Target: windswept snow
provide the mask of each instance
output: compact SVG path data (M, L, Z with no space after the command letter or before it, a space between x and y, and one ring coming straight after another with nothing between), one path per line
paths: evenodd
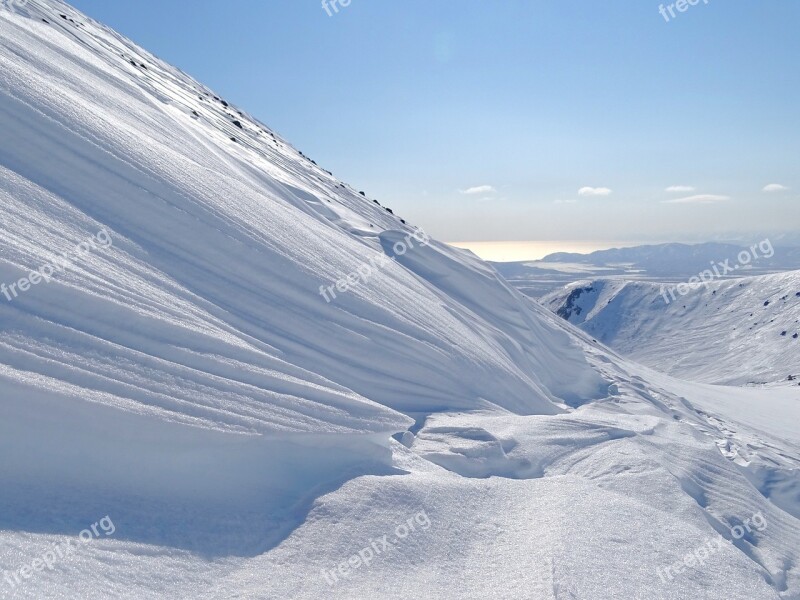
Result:
M60 392L68 383L93 392L94 400L215 427L222 425L256 431L404 430L408 420L386 408L464 408L497 405L524 412L556 412L553 401L563 393L598 394L601 383L574 348L569 366L550 358L551 367L586 374L549 388L542 383L539 353L509 355L518 343L494 323L486 324L454 295L442 295L434 280L424 281L392 260L361 285L327 304L318 291L385 251L381 236L414 234L400 220L338 182L256 122L219 102L203 87L68 8L30 2L26 9L31 19L2 12L4 69L0 73L0 127L4 134L0 196L6 241L2 258L2 280L12 283L100 230L107 231L114 245L92 253L62 277L3 303L0 315L11 323L0 351L10 380L22 380L21 372L34 372L37 386ZM569 345L565 335L531 320L518 328L540 347ZM435 244L417 246L406 256L427 255L431 264L452 251ZM485 267L481 267L507 303L522 302Z
M5 598L640 598L800 598L799 529L791 470L800 458L796 438L769 427L769 417L752 425L717 394L631 364L516 291L485 262L438 242L335 178L254 118L174 68L58 0L28 0L0 8L0 285L0 514L0 597ZM115 530L78 540L107 516ZM757 517L766 524L735 536L736 527ZM672 569L688 555L700 557L680 573ZM51 561L48 553L68 547L75 551ZM728 433L739 454L719 443Z
M675 290L675 285L619 280L579 281L542 298L541 302L559 315L622 354L657 370L694 381L734 385L757 384L784 382L795 386L800 383L800 270L785 273L710 282L706 285L687 286Z

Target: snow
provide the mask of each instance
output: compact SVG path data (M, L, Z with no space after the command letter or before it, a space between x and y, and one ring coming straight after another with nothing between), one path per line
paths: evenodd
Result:
M692 384L680 380L662 379L664 386L686 400L707 423L721 453L740 467L745 475L760 492L788 514L800 518L800 436L797 425L800 420L800 387L742 388ZM657 382L662 376L651 373L650 379Z
M794 389L753 390L726 403L723 389L686 383L629 362L518 292L486 262L436 241L324 171L264 125L194 80L58 0L31 0L0 8L0 283L17 285L13 298L0 301L0 598L511 598L800 598L796 490L797 438L782 420L794 416ZM381 264L327 302L319 292L370 264ZM709 543L715 552L674 577L664 571ZM115 530L82 543L79 533L108 518ZM74 259L46 281L34 282L33 271L60 264L64 255ZM768 523L737 539L732 529L756 515ZM41 556L67 546L76 550L44 568ZM766 398L761 418L746 418L747 403ZM76 256L78 243L110 239ZM425 240L399 253L398 243Z
M800 381L790 382L787 378L800 376L800 336L800 309L800 270L783 273L710 282L706 285L682 288L686 294L668 291L674 286L649 282L607 279L576 282L542 298L541 302L600 341L626 356L660 371L694 381L732 385L760 384L784 382L796 386Z
M3 347L4 364L20 364L42 376L111 394L107 401L199 420L213 428L221 422L254 430L403 430L406 418L379 406L406 409L411 405L465 408L495 404L537 412L555 410L550 401L560 390L547 391L526 362L516 362L502 346L513 346L504 331L476 332L473 314L459 310L460 298L448 297L453 306L444 305L436 288L393 262L329 305L317 291L383 252L381 232L414 233L393 216L337 182L284 143L274 142L263 125L241 116L246 132L225 121L228 111L200 86L104 30L72 26L56 15L64 8L46 11L50 24L3 15L5 67L0 77L3 99L0 121L4 133L2 198L4 227L10 242L3 256L3 279L12 282L51 260L54 247L60 252L105 228L115 243L105 251L94 253L64 277L3 307L14 314L14 333ZM52 375L75 361L67 355L79 346L92 353L79 374ZM538 325L523 324L542 347L561 334ZM411 251L437 257L451 251L434 243ZM128 55L149 65L146 71L130 66ZM570 368L592 375L588 365L571 364ZM425 381L419 389L408 389L409 381ZM227 136L233 132L240 141L233 147Z
M540 260L500 263L493 263L496 269L516 287L531 297L542 298L580 279L621 279L631 281L667 282L673 284L688 280L711 267L723 278L760 275L800 269L800 247L794 234L762 236L749 235L737 243L706 242L694 244L672 243L615 248L583 254L562 252L551 254ZM739 256L747 256L746 263L738 264Z

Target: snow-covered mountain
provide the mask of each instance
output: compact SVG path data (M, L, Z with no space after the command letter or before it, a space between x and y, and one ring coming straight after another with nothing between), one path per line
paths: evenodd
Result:
M685 281L708 269L716 269L715 277L722 278L760 275L800 269L800 249L795 236L774 234L770 236L753 236L741 244L713 242L693 244L671 243L608 249L585 254L563 252L551 254L540 260L502 263L491 263L504 278L525 294L539 299L580 279L613 278L643 281L667 281L674 283Z
M637 246L596 251L588 254L570 253L553 253L541 260L545 263L583 263L606 268L620 268L632 272L644 273L652 277L689 277L708 268L710 262L729 260L734 265L738 254L744 252L750 255L747 269L752 272L777 271L789 269L796 269L800 267L800 247L792 246L775 246L769 237L756 238L755 246L750 243L738 244L711 242L695 244L671 243ZM785 235L782 239L776 236L776 240L785 240Z
M724 390L685 384L624 360L512 288L493 268L467 252L439 243L324 170L259 121L186 75L58 0L5 3L0 11L0 478L0 598L407 598L515 598L800 598L798 472L800 441L784 424L798 415L795 389L758 390L769 417L753 429Z
M800 382L800 270L785 273L712 282L672 290L676 286L644 282L607 279L576 282L541 299L542 303L595 338L624 355L660 371L688 380L731 385L744 385L750 383Z

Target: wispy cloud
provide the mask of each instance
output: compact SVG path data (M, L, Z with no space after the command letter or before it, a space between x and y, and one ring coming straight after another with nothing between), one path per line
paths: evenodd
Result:
M677 204L707 204L723 202L730 200L730 196L709 194L700 194L691 196L666 200L662 201L662 203Z
M676 185L665 188L665 191L671 193L687 193L695 191L696 188L692 186L680 185Z
M780 184L773 183L773 184L766 185L763 189L763 192L769 193L774 192L788 191L789 189L788 187Z
M491 194L496 192L495 188L490 185L481 185L468 188L463 190L459 190L461 194L468 195L474 195Z
M602 187L590 187L586 186L588 187L583 187L578 190L578 194L581 196L587 196L591 197L596 196L609 196L612 192L611 188Z

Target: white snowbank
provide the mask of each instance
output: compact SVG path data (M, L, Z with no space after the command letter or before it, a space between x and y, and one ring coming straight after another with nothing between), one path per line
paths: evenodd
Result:
M790 479L771 487L764 472L746 467L717 443L723 428L684 397L693 393L625 361L524 297L473 255L433 241L398 254L394 246L418 230L330 175L260 123L177 70L57 0L31 0L0 11L0 283L17 285L12 298L0 302L0 598L353 598L373 597L509 598L798 598L798 521L792 514ZM96 539L52 568L28 569L46 552L69 543L105 514L115 522L114 535ZM82 254L48 283L30 275L103 230L113 242ZM319 291L384 255L394 259L327 303ZM710 540L718 545L710 561L666 581L658 574ZM782 456L786 466L798 457L792 444L779 437L758 459ZM731 529L758 511L769 526L736 540ZM373 548L369 565L351 563Z

